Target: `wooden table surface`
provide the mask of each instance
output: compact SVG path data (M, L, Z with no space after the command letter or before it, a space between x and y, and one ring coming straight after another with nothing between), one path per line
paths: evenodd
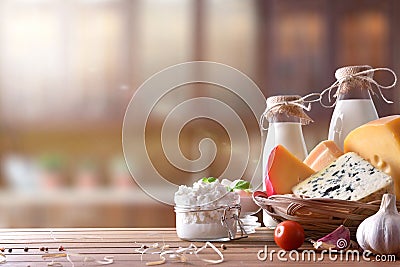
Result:
M185 257L186 263L178 262L177 258L170 257L181 247L185 248L193 244L198 249L205 245L205 242L195 242L183 241L178 238L174 228L111 228L99 229L95 228L85 229L76 228L72 229L57 228L53 229L0 229L0 248L2 252L0 259L5 261L0 266L22 266L26 267L43 266L103 266L109 262L109 266L145 266L150 263L160 261L160 251L169 251L170 253L164 255L166 261L162 266L204 266L208 264L203 259L219 259L218 255L209 247L196 254L186 251ZM378 261L379 259L372 255L363 259L360 253L360 260L352 260L350 254L347 261L344 254L340 259L340 254L334 253L329 258L328 254L317 254L309 260L304 252L309 252L311 245L307 242L296 252L291 253L280 251L273 241L273 231L265 228L258 228L256 232L243 239L226 242L211 242L222 253L224 260L217 266L266 266L285 265L306 266L311 265L322 266L359 266L363 264L370 266L400 266L391 258L387 257L386 262ZM267 257L262 252L268 249ZM277 251L271 255L272 250ZM305 255L303 260L301 254ZM196 249L192 248L192 252Z

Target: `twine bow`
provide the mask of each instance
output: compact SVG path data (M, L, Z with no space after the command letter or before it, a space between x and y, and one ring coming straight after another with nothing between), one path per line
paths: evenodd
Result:
M337 97L339 93L340 86L343 82L356 77L363 80L375 85L379 93L379 94L386 103L391 104L394 102L388 99L383 95L382 89L391 89L396 85L397 81L397 77L394 71L388 68L373 68L375 69L370 69L362 71L352 74L348 74L341 78L336 80L331 86L323 90L320 95L320 102L323 107L327 108L331 108L335 106L337 102ZM385 86L380 84L372 78L365 75L366 74L375 72L377 71L386 71L390 72L393 76L394 80L392 84ZM336 90L333 96L336 99L334 103L330 105L326 105L322 103L322 99L324 94L328 93L328 98L329 104L331 101L331 96L332 92L336 87ZM373 90L372 86L367 88L371 93L373 95L378 94Z
M323 96L319 93L311 93L307 95L297 99L296 100L284 101L277 102L269 106L268 107L268 104L266 109L261 116L260 120L260 124L263 130L268 130L268 127L265 127L264 124L265 118L267 117L268 113L272 111L274 108L282 106L286 106L291 105L296 106L307 111L311 111L311 103L316 102L321 102L321 97ZM307 99L315 96L318 98L314 99Z

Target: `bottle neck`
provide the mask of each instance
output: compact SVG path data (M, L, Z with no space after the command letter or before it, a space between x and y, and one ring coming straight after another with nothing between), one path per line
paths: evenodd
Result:
M286 114L276 114L269 119L269 123L277 123L284 122L299 123L300 125L301 121L300 118L295 116L291 116Z
M370 92L371 88L371 84L369 82L363 81L358 82L350 81L344 81L340 86L340 88L338 92L338 100L353 99L372 99L371 96Z

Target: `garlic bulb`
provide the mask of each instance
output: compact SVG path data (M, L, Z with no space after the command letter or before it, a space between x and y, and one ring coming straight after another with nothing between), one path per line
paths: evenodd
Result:
M356 235L357 241L362 248L377 254L395 254L400 257L400 215L396 206L396 196L393 194L384 194L382 199L380 208L377 213L365 219L358 227Z

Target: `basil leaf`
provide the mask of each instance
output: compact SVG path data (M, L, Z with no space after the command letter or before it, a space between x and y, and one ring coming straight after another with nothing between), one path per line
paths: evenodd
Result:
M249 189L250 187L250 183L247 181L239 180L241 181L238 181L235 185L233 189L238 189L242 190Z
M202 178L202 181L205 183L211 183L216 181L217 179L213 177L206 177Z

